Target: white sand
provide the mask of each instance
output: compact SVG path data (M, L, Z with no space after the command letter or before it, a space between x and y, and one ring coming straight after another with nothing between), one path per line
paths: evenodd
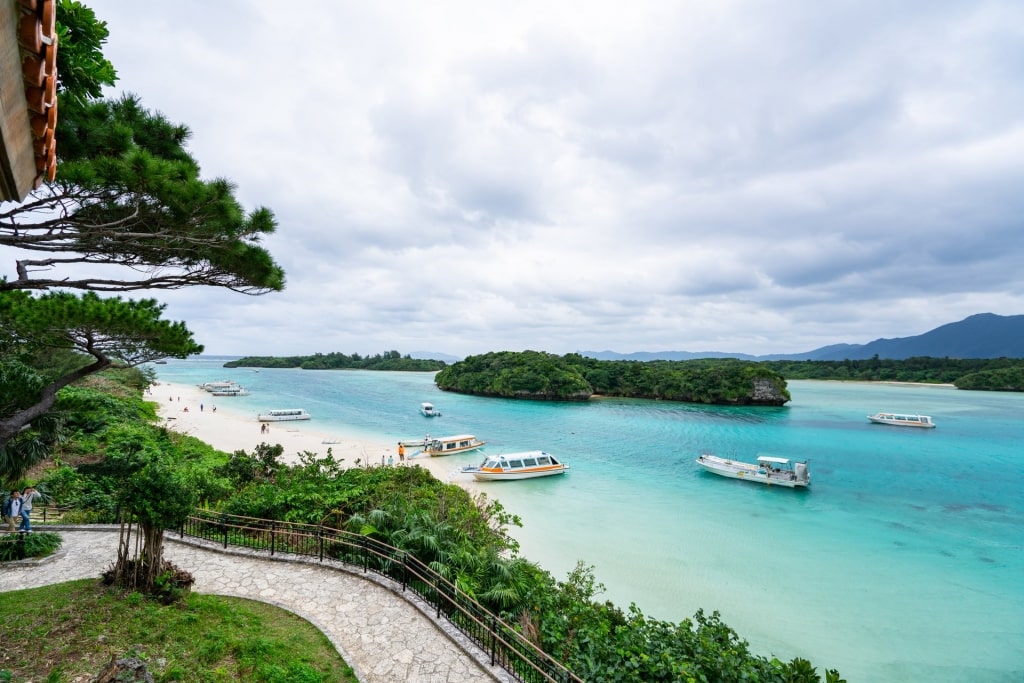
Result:
M221 400L196 386L160 382L153 385L146 399L157 403L162 426L187 434L229 454L241 449L251 454L260 443L284 446L282 461L288 464L299 463L299 453L310 452L323 456L329 448L336 459L343 460L344 467L367 466L381 466L391 456L396 467L401 465L397 452L397 442L392 444L325 433L318 430L315 420L260 423L255 415L233 406L231 396ZM406 465L424 467L440 480L451 479L452 464L445 459L423 456L408 458L416 449L406 448ZM478 490L469 476L461 475L451 480L473 492ZM261 424L269 425L269 432L261 434Z

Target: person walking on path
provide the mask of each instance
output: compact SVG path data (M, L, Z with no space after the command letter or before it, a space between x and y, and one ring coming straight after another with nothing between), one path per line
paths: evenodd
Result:
M7 519L9 533L14 533L16 529L16 523L20 522L21 504L21 492L14 490L10 493L9 502L9 509L5 504L5 512Z
M34 488L30 487L26 487L23 492L21 499L21 507L20 511L21 519L21 525L18 529L31 534L31 527L30 516L33 506L33 500L43 496Z

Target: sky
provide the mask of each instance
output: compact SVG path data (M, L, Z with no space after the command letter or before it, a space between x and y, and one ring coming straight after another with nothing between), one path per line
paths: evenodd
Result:
M156 294L173 320L185 320L209 354L286 355L433 351L458 356L502 350L726 351L759 354L803 352L828 345L916 335L975 313L1024 314L1024 2L781 1L391 2L216 0L85 0L111 31L104 51L120 75L111 96L132 91L149 107L193 130L189 146L206 178L229 177L246 209L267 206L280 226L264 243L287 273L286 291L257 297L204 287Z

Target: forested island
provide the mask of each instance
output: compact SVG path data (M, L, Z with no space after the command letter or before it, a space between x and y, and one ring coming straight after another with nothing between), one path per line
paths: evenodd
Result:
M443 369L436 377L436 385L443 390L477 395L542 400L587 401L594 395L657 399L710 404L782 406L791 399L784 377L763 363L730 359L707 359L680 361L604 361L573 354L560 356L543 352L525 351L521 352L495 352L468 357Z
M827 361L812 360L806 361L762 361L763 364L789 379L807 379L865 381L888 381L952 384L961 390L1024 391L1024 359L1008 358L984 359L970 359L915 357L902 360L883 359L876 356L872 358L859 360Z
M415 359L408 355L403 356L397 351L394 350L371 356L362 356L356 352L350 355L334 352L325 354L319 353L307 356L272 357L255 356L245 357L224 363L224 367L297 368L314 370L323 369L358 369L388 371L437 371L447 366L444 361L428 359Z

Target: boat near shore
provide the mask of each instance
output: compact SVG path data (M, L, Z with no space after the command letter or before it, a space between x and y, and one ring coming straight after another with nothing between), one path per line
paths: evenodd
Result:
M771 456L758 456L755 464L722 458L714 455L704 454L695 461L707 471L717 475L768 485L782 486L788 488L802 488L810 486L810 474L806 461L792 461L786 458Z
M932 420L930 416L911 414L883 413L882 412L867 416L867 419L873 423L895 426L926 428L935 428L936 424Z
M432 438L428 434L422 443L422 451L416 455L443 456L472 451L484 446L485 442L481 441L472 435L458 435Z
M460 472L472 475L478 481L516 480L543 477L564 474L570 467L545 451L530 451L519 453L501 454L488 456L479 466L471 466L463 467Z
M274 409L258 415L258 420L262 422L306 420L311 419L311 415L303 409Z
M428 417L441 417L441 412L437 410L435 406L431 403L427 402L420 403L420 411L423 416Z

